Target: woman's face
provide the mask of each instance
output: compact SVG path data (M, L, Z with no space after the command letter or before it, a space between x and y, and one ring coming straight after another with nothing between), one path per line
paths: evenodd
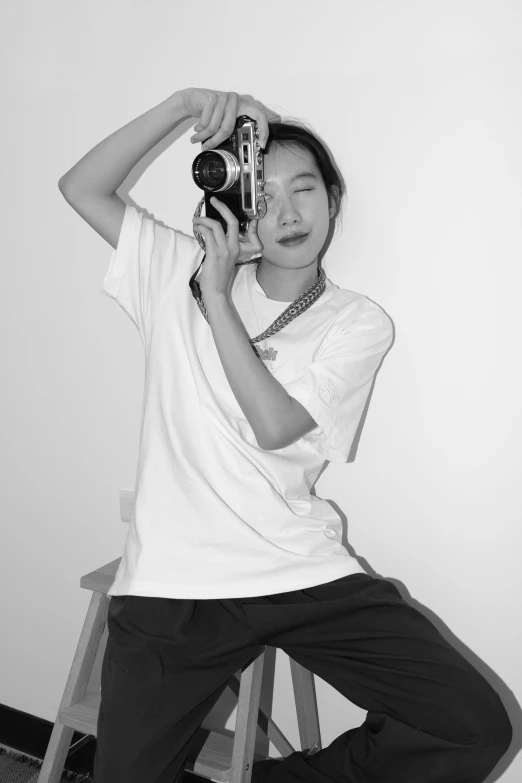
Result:
M328 233L330 217L327 192L313 155L309 151L296 146L286 147L275 145L264 157L265 187L267 210L265 217L259 220L257 226L257 234L263 246L263 256L270 262L283 267L296 267L301 268L314 262L323 246ZM290 234L307 234L306 238L292 243L281 243Z

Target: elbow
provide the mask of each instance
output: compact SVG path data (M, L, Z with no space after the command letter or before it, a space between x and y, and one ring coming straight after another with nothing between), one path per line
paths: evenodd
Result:
M258 445L264 450L271 451L283 449L297 442L301 437L312 429L309 425L303 431L288 433L279 433L277 437L276 436L270 437L266 436L262 439L258 439Z
M78 182L74 183L68 172L58 180L58 187L61 193L67 201L80 197L84 196L87 192L84 187L78 184Z
M60 191L61 192L62 192L68 188L68 182L69 182L67 173L63 174L58 181L58 187Z
M60 192L65 199L69 200L71 193L71 187L65 175L58 180L58 187Z
M276 449L278 447L268 433L265 432L261 434L255 434L257 443L260 448L265 451L270 451Z
M288 445L294 441L289 441L285 442L280 438L276 439L274 438L270 438L265 436L263 439L258 439L258 444L263 450L268 451L272 451L281 449Z

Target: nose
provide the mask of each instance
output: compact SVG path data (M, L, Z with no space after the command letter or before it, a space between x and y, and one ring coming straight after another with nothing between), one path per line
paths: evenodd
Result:
M280 201L279 205L278 224L283 227L294 225L301 222L301 216L291 196L283 196Z

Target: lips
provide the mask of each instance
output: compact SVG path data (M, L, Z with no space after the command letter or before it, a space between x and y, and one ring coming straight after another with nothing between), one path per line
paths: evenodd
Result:
M286 236L277 241L278 243L284 245L284 246L289 245L298 244L303 241L308 237L308 233L295 233Z

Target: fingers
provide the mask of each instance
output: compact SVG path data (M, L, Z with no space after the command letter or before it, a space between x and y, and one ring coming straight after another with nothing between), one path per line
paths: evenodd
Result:
M210 200L214 208L217 209L226 221L228 226L227 233L227 237L235 235L236 240L239 233L239 221L227 205L222 202L214 196Z
M282 120L280 116L266 107L250 95L239 95L233 92L208 91L208 97L204 105L200 119L194 127L195 133L191 138L192 143L202 142L203 150L215 148L233 134L237 118L243 113L256 121L259 134L259 141L261 148L265 148L268 141L269 133L268 123Z
M281 122L282 120L281 115L280 115L273 111L269 109L267 109L267 114L269 123L270 122Z
M246 230L240 235L240 241L245 242L250 242L257 241L257 219L253 219L248 222Z
M247 226L246 231L240 234L240 241L245 242L251 241L251 239L257 235L257 219L253 219L248 222Z
M216 92L211 92L208 97L207 101L204 105L201 116L198 122L194 127L194 131L201 131L205 129L209 123L211 119L218 97ZM196 137L192 137L193 139Z
M199 128L198 132L191 137L191 142L196 143L205 141L209 136L213 135L219 127L227 99L227 93L219 92L216 91L209 94L209 99L205 105L200 120L193 129Z
M237 256L239 241L239 223L237 219L228 207L214 197L211 200L213 206L220 212L227 223L227 231L226 236L221 224L216 220L204 217L194 218L193 225L197 225L199 230L205 229L212 234L218 248L223 253L231 252Z
M259 142L262 149L264 149L268 141L269 134L268 121L281 121L280 116L271 111L260 102L249 95L240 95L241 101L239 107L238 114L246 114L256 121L259 132Z
M253 252L260 252L263 250L263 246L261 242L257 233L258 220L254 219L249 222L247 229L246 240L249 244Z
M223 114L219 119L217 133L213 128L213 118L207 129L209 136L203 145L202 149L211 149L215 148L224 141L230 137L234 130L238 114L237 112L239 104L239 96L233 92L228 92Z
M247 230L240 236L240 251L239 260L241 263L245 263L251 260L263 252L263 246L257 234L257 219L254 219L248 222Z
M213 103L213 109L209 120L208 118L209 110L203 112L199 123L194 127L202 128L191 139L192 143L203 142L203 149L210 149L214 148L232 134L235 125L237 105L239 101L237 93L217 93L217 98Z
M281 115L264 105L261 101L257 100L250 95L246 94L240 96L241 100L245 102L250 107L255 107L267 116L268 122L281 122Z
M239 236L239 222L227 206L214 197L211 200L214 207L220 212L227 222L228 229L226 237L220 222L206 218L195 218L193 222L203 234L205 241L209 235L213 241L211 246L207 246L209 251L215 249L220 252L222 256L245 262L263 251L263 246L257 234L257 226L258 222L255 218L249 222L245 233Z
M217 255L218 248L218 244L214 233L210 227L195 222L195 225L197 225L197 229L202 235L204 239L205 244L205 248L207 255L213 256Z

